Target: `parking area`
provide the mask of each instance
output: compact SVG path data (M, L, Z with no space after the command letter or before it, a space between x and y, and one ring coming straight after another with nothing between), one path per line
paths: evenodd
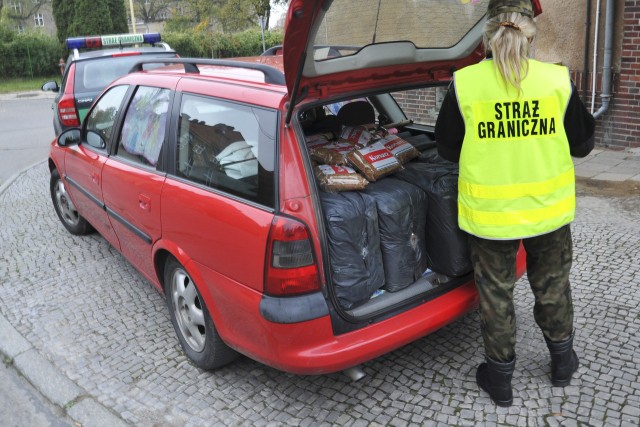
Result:
M636 353L640 345L640 199L638 192L619 199L580 193L576 220L573 226L575 262L572 274L574 304L576 308L576 348L582 363L569 388L554 388L550 386L547 349L532 316L533 298L524 279L516 287L518 325L516 370L513 381L515 400L511 408L497 408L475 383L475 370L483 356L477 313L472 313L436 333L362 366L368 377L354 384L341 373L322 376L297 376L277 371L244 357L215 373L200 371L187 361L174 334L163 297L127 261L98 234L78 238L67 233L56 217L49 198L49 179L46 163L41 163L20 176L0 194L1 225L0 230L0 313L19 334L60 373L78 386L83 392L126 423L145 426L202 425L288 425L476 425L480 423L518 425L586 425L637 426L640 415L640 362ZM76 401L63 404L71 410Z

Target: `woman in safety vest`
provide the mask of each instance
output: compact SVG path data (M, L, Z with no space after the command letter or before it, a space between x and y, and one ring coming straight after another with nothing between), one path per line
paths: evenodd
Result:
M554 386L567 386L578 367L578 358L573 348L573 308L569 278L572 256L571 224L575 213L575 176L571 156L584 157L593 149L594 120L582 103L565 67L543 63L528 58L529 50L536 33L531 0L490 0L483 42L488 52L487 60L457 71L442 105L436 126L436 136L439 154L446 159L460 164L458 195L458 226L468 233L476 284L478 289L481 325L486 361L477 368L476 381L498 406L510 406L513 402L511 380L515 365L515 313L513 301L515 278L516 253L521 241L526 251L528 279L535 298L534 317L542 331L551 355L551 381Z

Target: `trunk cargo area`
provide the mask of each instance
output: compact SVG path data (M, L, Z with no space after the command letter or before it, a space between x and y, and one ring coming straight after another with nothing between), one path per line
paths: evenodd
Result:
M341 310L357 320L387 313L419 300L427 300L469 280L472 270L465 234L457 227L457 195L458 165L437 156L432 131L407 122L383 126L376 125L374 109L361 100L343 104L339 110L334 106L315 107L314 111L304 112L301 121L305 136L306 147L313 164L325 229L331 276L329 282Z

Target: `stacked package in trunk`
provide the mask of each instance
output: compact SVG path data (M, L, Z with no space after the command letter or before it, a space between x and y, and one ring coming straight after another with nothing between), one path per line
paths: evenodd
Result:
M404 180L421 188L427 194L429 206L426 222L426 250L429 268L436 272L452 277L456 277L469 273L472 269L466 234L459 229L457 204L459 168L457 164L449 162L436 155L406 164L404 169L396 174L395 178Z
M382 254L380 248L380 233L378 227L378 216L375 201L369 196L361 192L320 192L320 196L325 218L330 256L332 279L340 305L346 309L351 309L368 301L373 293L385 285Z
M415 282L427 268L427 263L425 239L425 230L427 215L427 196L423 190L409 183L393 178L387 178L377 182L369 184L363 192L374 200L377 210L381 250L386 284L384 289L390 292L394 292L402 290Z

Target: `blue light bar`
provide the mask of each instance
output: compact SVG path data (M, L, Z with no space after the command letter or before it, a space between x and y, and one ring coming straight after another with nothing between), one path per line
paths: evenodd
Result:
M125 34L97 36L67 38L66 43L67 49L88 49L106 47L114 47L144 43L150 44L154 44L161 41L161 34L156 32L157 33L131 34Z

